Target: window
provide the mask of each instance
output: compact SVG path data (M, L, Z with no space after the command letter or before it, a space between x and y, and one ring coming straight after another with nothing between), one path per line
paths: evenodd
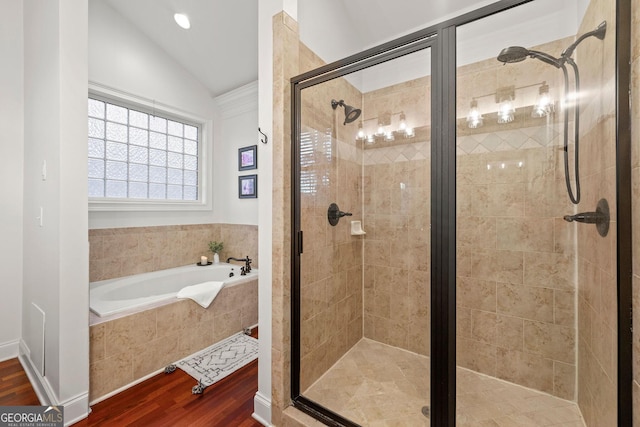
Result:
M89 95L88 111L88 192L90 198L101 199L135 199L139 201L198 201L199 173L199 153L201 129L199 125L177 119L144 112L144 108L129 107Z
M306 128L301 132L300 143L300 192L316 194L320 188L330 185L330 165L332 158L332 142L331 129L326 129L324 133L314 129Z

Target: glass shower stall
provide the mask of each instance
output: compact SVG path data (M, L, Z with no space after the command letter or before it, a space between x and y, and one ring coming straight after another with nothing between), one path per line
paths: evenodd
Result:
M482 425L552 425L575 426L631 425L630 316L630 228L628 167L629 136L618 132L617 122L629 115L626 93L619 88L629 74L621 62L629 43L621 40L628 28L615 18L629 4L595 0L561 8L551 1L501 1L292 78L292 389L294 405L329 425L475 426Z

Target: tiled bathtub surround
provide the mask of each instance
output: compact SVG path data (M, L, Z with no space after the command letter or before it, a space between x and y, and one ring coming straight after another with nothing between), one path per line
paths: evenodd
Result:
M224 260L228 257L244 257L248 255L253 261L252 266L258 268L258 241L257 226L232 224L202 224L198 225L188 225L99 229L89 230L90 254L90 282L171 268L198 262L203 254L211 259L213 255L208 248L208 242L214 240L224 242L224 248L219 259Z
M191 300L184 300L90 326L90 401L95 400L177 360L257 323L257 280L222 290L208 309L204 309ZM213 257L207 246L210 240L223 241L225 246L219 258L250 256L257 269L257 226L228 224L189 225L98 229L89 230L90 254L90 281L97 281L171 268L198 262L201 255Z
M245 327L257 324L258 318L258 281L254 280L223 289L206 310L191 300L180 300L171 304L90 326L90 401L94 401L163 367L240 331Z

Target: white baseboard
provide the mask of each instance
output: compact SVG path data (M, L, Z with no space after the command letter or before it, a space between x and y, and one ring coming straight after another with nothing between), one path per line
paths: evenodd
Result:
M145 381L158 374L164 372L165 368L161 368L148 374L111 392L108 393L95 399L88 404L92 406L98 403L118 394L140 383Z
M87 417L89 412L88 395L88 391L80 394L64 401L59 401L47 379L41 376L31 360L29 349L24 341L20 340L19 345L19 359L32 386L39 400L41 405L60 405L64 406L65 416L65 425L67 426Z
M89 395L87 391L60 403L60 405L64 406L64 416L65 420L64 425L69 426L88 417L90 411L89 406Z
M269 399L268 399L258 392L254 397L254 412L252 413L252 417L263 425L267 427L272 426L271 421L271 403Z
M30 357L30 350L24 341L20 339L19 348L19 359L24 370L39 400L41 405L57 405L54 394L43 377L41 377L35 366L33 364Z
M4 361L18 357L19 353L19 349L20 339L15 339L17 340L0 343L0 362Z

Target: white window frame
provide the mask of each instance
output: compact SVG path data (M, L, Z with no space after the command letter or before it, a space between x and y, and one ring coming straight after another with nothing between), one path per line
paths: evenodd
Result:
M168 200L89 197L88 207L90 212L118 211L122 212L145 211L149 212L158 211L201 211L212 210L211 180L212 160L212 138L213 130L212 120L195 115L170 106L93 83L89 83L88 97L111 103L128 108L197 126L199 128L200 138L198 150L198 200L192 201L186 200Z

